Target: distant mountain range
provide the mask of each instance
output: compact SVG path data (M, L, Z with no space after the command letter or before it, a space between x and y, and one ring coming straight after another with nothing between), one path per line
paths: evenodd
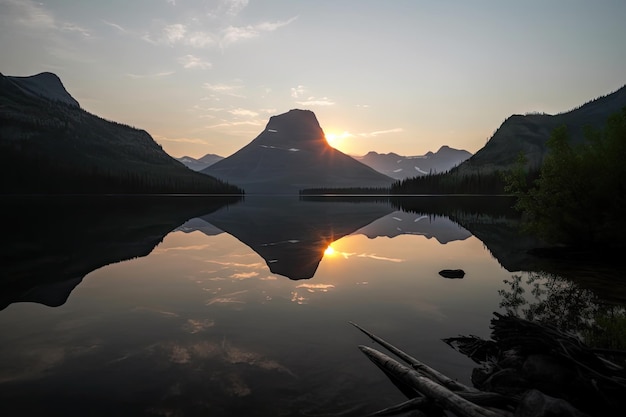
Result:
M362 156L351 156L355 159L383 174L395 179L402 179L434 173L446 172L472 156L470 152L463 150L454 149L447 146L443 146L436 152L429 151L424 155L418 156L404 156L393 153L382 154L372 151ZM198 159L187 156L180 157L176 159L194 171L200 171L225 158L215 154L208 154Z
M359 161L386 175L399 180L412 177L445 172L458 165L472 156L470 152L463 150L454 149L447 146L442 146L436 153L429 152L421 156L401 156L395 153L380 154L372 151L365 155L360 157L354 157Z
M239 189L209 176L196 173L165 153L147 132L100 118L80 108L79 104L67 91L58 77L51 73L42 73L29 77L11 77L0 74L0 183L4 194L45 193L123 193L240 193Z
M395 180L381 173L328 145L323 132L314 113L310 111L294 109L286 113L271 117L265 129L251 142L232 155L200 171L204 173L244 188L247 193L294 193L301 189L311 188L387 187Z
M189 168L195 171L200 171L225 158L215 154L208 154L198 159L192 157L186 156L175 158Z
M485 173L508 170L514 165L519 154L523 153L527 158L529 166L539 168L548 150L546 143L555 128L563 125L567 127L571 144L580 143L585 140L584 132L586 127L597 129L604 127L609 116L614 113L621 111L626 105L626 85L619 90L586 103L570 111L554 115L542 114L513 115L506 119L489 140L485 146L460 165L455 171L462 174L469 174L479 172Z
M85 111L68 92L55 74L47 72L28 77L11 77L0 74L0 181L3 194L28 193L240 193L242 188L251 193L294 193L305 188L386 188L396 181L432 173L441 173L481 175L510 169L520 153L525 154L530 166L539 168L547 152L546 143L553 129L561 125L567 126L572 144L583 142L585 127L602 128L610 115L626 107L626 86L567 112L554 115L544 114L511 115L497 130L484 147L474 154L445 146L421 156L404 156L371 152L361 157L351 157L329 146L314 113L310 111L297 109L271 117L265 129L251 142L227 158L210 153L197 160L190 157L174 158L166 154L147 132L106 120Z

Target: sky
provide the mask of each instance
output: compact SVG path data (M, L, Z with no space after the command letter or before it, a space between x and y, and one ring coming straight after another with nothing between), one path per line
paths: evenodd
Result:
M298 108L313 111L332 146L352 156L372 151L410 156L422 155L446 145L476 153L509 115L536 112L561 113L626 85L626 0L427 1L423 0L79 0L0 0L0 73L12 76L27 76L46 71L56 73L72 96L90 113L148 131L169 155L199 157L211 153L227 157L261 134L270 117Z

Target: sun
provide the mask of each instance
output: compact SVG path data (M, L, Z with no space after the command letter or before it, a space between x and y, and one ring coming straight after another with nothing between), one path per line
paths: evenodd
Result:
M352 137L353 135L346 131L342 132L344 133L337 133L331 132L325 133L325 137L327 142L331 147L336 148L337 148L342 145L343 141L348 138Z
M327 256L332 256L336 254L336 252L333 247L329 245L324 252L324 255Z
M339 141L339 137L337 134L331 133L325 133L325 137L327 142L331 147L335 147Z

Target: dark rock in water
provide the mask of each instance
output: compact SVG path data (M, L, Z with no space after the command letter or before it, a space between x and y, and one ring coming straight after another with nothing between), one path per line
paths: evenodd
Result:
M439 271L439 275L440 275L445 278L456 279L460 279L464 277L465 273L462 269L446 269Z

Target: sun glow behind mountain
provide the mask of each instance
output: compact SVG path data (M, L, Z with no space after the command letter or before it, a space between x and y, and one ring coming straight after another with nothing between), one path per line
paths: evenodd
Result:
M325 132L325 136L326 140L330 146L337 149L342 147L342 145L345 145L345 140L353 136L353 135L346 131L341 133L329 132Z
M336 253L335 249L330 245L329 245L324 252L324 255L327 256L334 256Z

